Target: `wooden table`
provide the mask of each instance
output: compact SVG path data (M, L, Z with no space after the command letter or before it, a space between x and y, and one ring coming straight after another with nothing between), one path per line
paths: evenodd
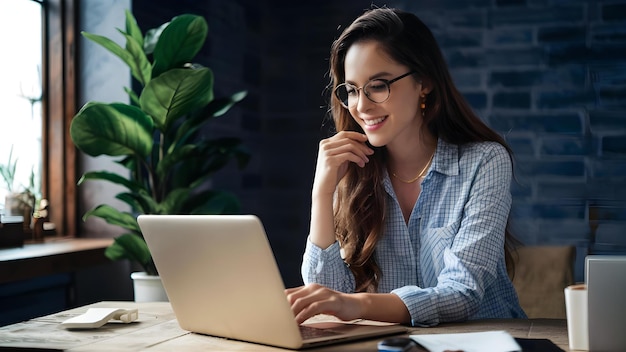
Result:
M180 328L168 302L137 303L133 302L100 302L93 304L30 320L26 322L0 327L0 351L21 347L38 350L97 351L216 351L265 352L290 351L283 349L191 333ZM446 324L430 328L411 328L410 334L455 333L500 330L508 331L513 337L529 339L548 339L565 351L569 351L568 346L566 321L559 319L531 319L527 320L514 319L510 320L485 320L462 323ZM69 318L85 312L90 307L100 307L139 308L139 320L133 323L127 324L112 322L98 329L78 331L72 331L62 328L59 323ZM305 351L357 351L362 352L377 351L377 343L381 338L374 339L307 350Z

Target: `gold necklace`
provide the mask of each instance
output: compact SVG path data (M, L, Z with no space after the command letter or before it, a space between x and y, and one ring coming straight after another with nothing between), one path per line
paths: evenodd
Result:
M429 160L422 170L421 171L415 178L408 180L404 180L398 176L395 172L392 172L392 175L402 182L405 183L409 184L414 182L421 178L424 174L425 172L431 164L434 157L435 152L434 151Z

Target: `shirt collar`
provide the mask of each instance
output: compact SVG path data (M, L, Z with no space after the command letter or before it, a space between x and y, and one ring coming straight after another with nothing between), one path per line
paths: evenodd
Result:
M458 175L459 173L459 146L455 144L451 144L444 141L443 139L439 138L438 140L437 147L433 161L433 164L430 171L435 171L449 176Z
M433 159L433 163L429 172L427 173L426 178L430 178L430 172L436 172L450 176L459 175L459 146L454 144L447 143L443 139L439 138L438 139L437 145ZM390 176L386 168L384 170L384 177L383 184L386 191L390 194L394 194L393 188L391 183Z

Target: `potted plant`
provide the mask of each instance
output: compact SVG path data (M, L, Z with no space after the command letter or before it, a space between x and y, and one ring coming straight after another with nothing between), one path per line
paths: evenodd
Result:
M13 159L13 147L11 147L7 164L0 164L0 175L3 179L6 186L6 193L4 201L4 206L3 215L8 216L17 216L22 217L24 231L28 232L30 229L31 220L36 201L34 175L34 171L31 170L28 187L20 183L18 190L16 174L18 159Z
M208 25L203 17L189 14L180 15L143 35L130 11L126 11L126 31L119 30L126 40L126 46L122 47L106 37L84 32L83 36L100 45L124 61L140 87L137 92L125 87L130 103L87 102L71 121L70 134L73 142L78 149L90 156L106 155L119 158L115 161L128 169L128 174L119 174L107 171L87 171L78 182L79 186L88 180L105 180L122 186L126 189L115 196L130 206L131 212L121 211L107 204L98 205L84 214L83 220L93 216L104 219L108 223L122 227L127 232L117 237L105 253L111 260L128 259L138 263L149 276L158 274L150 253L136 220L138 214L231 214L239 212L238 198L229 192L216 190L210 187L210 180L214 173L234 159L242 169L247 163L249 155L238 138L210 138L202 135L208 121L225 113L235 104L245 98L246 92L242 91L225 98L213 98L213 75L210 69L192 61L203 46L208 32Z

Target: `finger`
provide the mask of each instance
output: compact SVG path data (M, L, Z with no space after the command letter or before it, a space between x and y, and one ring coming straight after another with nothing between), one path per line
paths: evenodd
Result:
M289 303L290 303L291 306L295 300L299 297L302 296L303 292L304 286L299 286L301 287L296 287L287 289L285 290L285 294Z
M307 294L296 298L292 304L292 310L296 316L297 321L301 322L317 314L328 314L335 315L340 307L339 303L341 294L335 291L329 289L322 286L317 286Z
M287 294L288 295L301 289L304 286L300 286L298 287L288 288L284 290L285 294Z
M338 300L337 294L329 290L325 290L325 295L314 294L298 298L292 306L293 313L294 311L296 322L301 323L310 318L319 314L323 314L336 315L338 309Z
M349 297L345 294L327 289L326 288L324 297L314 297L313 301L306 305L301 309L296 308L295 318L298 323L301 323L314 316L320 314L326 314L334 316L342 320L349 320L359 318L358 313L351 304L349 304L344 300ZM310 297L306 297L308 300Z
M351 139L353 139L358 142L359 147L361 147L363 151L366 155L370 155L374 154L374 150L366 143L368 139L367 135L361 133L355 132L347 132Z
M327 150L331 153L336 152L334 153L339 153L349 151L369 162L368 156L373 154L374 152L373 150L363 143L352 141L347 141L347 143L339 144L340 143L335 144L331 144L327 145Z
M343 131L338 133L334 136L328 139L330 141L348 141L353 142L351 141L357 142L356 144L362 149L365 154L370 155L374 154L374 150L369 147L365 142L367 142L367 136L361 133L350 131Z
M341 154L335 155L333 157L336 161L335 160L334 164L340 165L347 161L352 162L357 164L361 167L362 167L366 166L364 165L369 162L369 158L365 156L360 156L352 152L346 152Z
M291 303L296 299L300 297L308 295L311 292L319 289L324 287L320 285L315 283L309 283L309 284L292 288L288 288L284 291L288 299Z
M325 288L321 286L316 284L310 284L298 288L289 290L287 298L291 305L292 311L297 314L311 304L317 300L320 300L320 294Z
M306 321L306 320L319 314L333 314L323 307L326 305L325 302L315 302L300 310L299 310L295 317L297 324L301 324Z
M337 165L346 160L349 160L359 164L362 166L369 161L368 154L373 153L367 146L359 142L344 139L337 141L325 141L320 144L320 150L327 158L338 157L339 162L333 163ZM351 155L355 155L358 159L351 157Z
M363 142L367 141L367 135L354 131L340 131L334 136L337 136L341 138L348 138L356 140Z

